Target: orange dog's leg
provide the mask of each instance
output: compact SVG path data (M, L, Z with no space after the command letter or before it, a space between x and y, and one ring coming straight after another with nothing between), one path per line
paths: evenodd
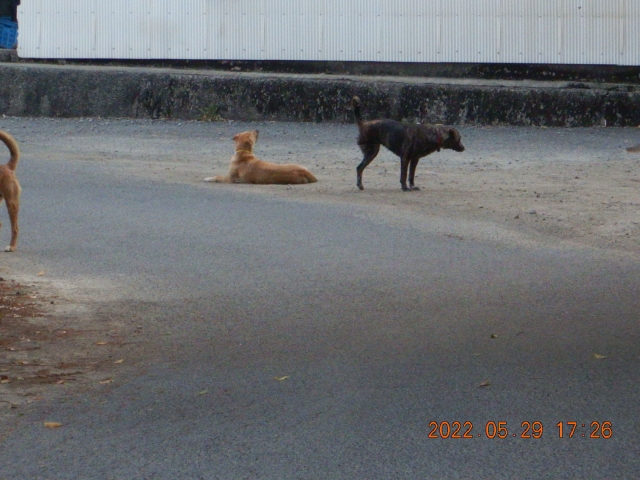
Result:
M5 248L5 252L12 252L16 250L19 230L18 221L19 206L19 202L12 199L5 199L10 220L11 226L11 238L10 245Z

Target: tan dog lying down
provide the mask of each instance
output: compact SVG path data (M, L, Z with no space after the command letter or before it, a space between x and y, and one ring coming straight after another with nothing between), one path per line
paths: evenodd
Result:
M236 144L236 152L231 161L228 175L204 178L206 182L225 183L274 184L299 184L312 183L317 181L314 175L303 167L293 164L277 164L260 160L252 153L259 134L258 130L237 133L233 138Z

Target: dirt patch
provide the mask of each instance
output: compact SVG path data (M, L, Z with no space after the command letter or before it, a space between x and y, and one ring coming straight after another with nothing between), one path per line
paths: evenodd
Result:
M626 150L640 143L640 128L564 128L459 126L466 152L460 153L444 150L421 159L415 181L422 191L405 193L399 189L399 159L384 149L364 172L364 192L355 187L355 168L362 158L356 143L357 129L354 124L327 124L271 122L190 122L88 119L36 119L6 118L2 123L21 143L25 162L31 156L40 160L89 161L117 167L116 174L140 176L155 181L179 182L202 188L224 190L255 195L269 195L297 201L343 203L385 214L387 219L419 227L424 224L431 228L441 222L443 234L457 235L467 239L503 236L508 240L540 241L618 250L625 254L640 255L640 244L636 241L640 230L640 155ZM296 163L306 167L319 179L317 183L301 186L220 185L204 183L203 178L226 173L233 150L232 135L248 129L260 129L260 137L254 152L263 160L282 163ZM456 223L454 219L462 219L474 225L472 230Z
M401 192L399 185L399 163L397 157L383 150L364 172L364 192L355 188L355 168L361 158L355 142L355 131L349 136L350 126L301 126L289 129L276 124L270 133L262 133L255 150L260 158L299 163L309 168L318 178L318 184L301 186L208 185L204 188L221 188L261 195L266 194L302 201L333 202L365 207L385 216L388 221L430 229L439 228L443 235L476 240L498 239L526 243L564 244L572 248L583 247L618 251L624 255L640 256L640 212L640 155L631 148L640 138L640 129L593 128L589 129L562 129L503 127L461 127L467 151L461 154L445 150L422 159L417 169L416 182L422 189L417 192ZM162 173L159 165L150 168L173 180L194 181L188 177L193 166L175 163ZM224 157L218 161L214 155L213 169L207 168L205 172L224 173L229 162ZM309 149L302 153L301 142ZM334 133L332 139L323 130Z
M91 319L91 313L47 284L31 285L4 278L0 280L0 421L15 415L20 415L20 407L54 394L63 394L70 389L102 382L109 383L108 371L113 369L115 351L125 343L121 332L106 325Z

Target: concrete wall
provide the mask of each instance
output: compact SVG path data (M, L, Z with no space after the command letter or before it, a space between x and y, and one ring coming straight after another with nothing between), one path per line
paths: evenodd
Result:
M640 126L640 90L639 86L558 82L539 82L456 80L439 81L435 79L407 78L207 72L146 68L127 68L84 66L58 66L14 63L0 65L0 114L16 116L166 118L181 119L198 119L211 109L217 109L224 118L243 120L316 121L350 122L354 119L348 102L355 93L363 99L365 115L369 118L386 117L449 124L497 124L563 126L599 126L604 118L609 126Z

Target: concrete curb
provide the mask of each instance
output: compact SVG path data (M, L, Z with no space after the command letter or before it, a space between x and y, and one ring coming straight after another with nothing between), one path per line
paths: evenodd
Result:
M353 118L349 102L354 93L362 97L366 118L384 117L453 125L478 124L497 124L577 127L600 125L619 126L640 126L640 86L628 84L442 79L415 77L375 77L309 74L277 74L168 69L141 67L120 67L7 63L0 65L0 114L13 116L78 117L110 117L200 119L218 114L227 119L252 120L352 122Z

